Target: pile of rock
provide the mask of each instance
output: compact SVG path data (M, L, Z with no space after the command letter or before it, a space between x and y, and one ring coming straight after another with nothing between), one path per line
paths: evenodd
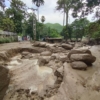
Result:
M77 69L87 69L88 65L92 65L93 61L94 63L96 59L96 57L92 55L90 50L86 49L80 49L78 50L71 50L68 55L69 60L70 58L72 68Z

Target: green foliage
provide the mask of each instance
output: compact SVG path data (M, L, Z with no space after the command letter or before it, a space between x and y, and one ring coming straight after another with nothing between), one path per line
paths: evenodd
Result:
M97 38L100 37L100 19L99 21L93 22L88 25L85 30L86 34L87 35L88 35L93 38Z
M6 18L2 20L2 22L1 26L4 31L13 32L15 27L14 22L8 18Z
M11 37L0 37L0 44L5 43L16 42L17 40L15 38Z
M41 7L39 6L44 4L44 0L32 0L33 3L36 4L37 7Z
M89 21L85 18L83 18L81 19L78 20L77 18L71 25L71 26L73 29L73 34L72 34L74 38L82 38L85 34L85 28L89 25Z
M49 28L56 29L60 34L61 30L62 32L63 26L57 23L53 24L52 23L48 23L44 25L47 27L51 27Z
M26 5L20 0L12 0L10 6L10 8L5 11L6 16L10 18L12 20L13 20L15 26L14 31L14 32L18 33L22 33L22 21L25 17L26 13Z

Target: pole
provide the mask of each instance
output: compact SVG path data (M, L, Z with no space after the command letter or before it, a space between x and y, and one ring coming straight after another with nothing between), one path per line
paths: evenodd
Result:
M36 16L34 15L34 11L33 14L33 30L34 42L36 41Z
M38 23L39 21L39 6L38 8Z

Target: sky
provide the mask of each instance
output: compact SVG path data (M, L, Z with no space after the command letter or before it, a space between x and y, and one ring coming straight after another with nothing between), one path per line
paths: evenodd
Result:
M39 21L41 21L41 16L45 16L45 20L46 18L45 23L58 23L62 25L63 25L63 13L59 11L56 11L56 9L57 3L56 5L57 0L44 0L45 4L44 2L44 5L40 6L39 9ZM29 8L33 7L31 8L37 9L37 8L31 1L33 0L20 0L23 1ZM69 17L69 23L71 23L76 19L72 18L71 13L70 12ZM91 15L89 15L88 18L90 21L93 21ZM10 4L7 0L6 5L9 7ZM37 12L35 11L36 16L37 14Z

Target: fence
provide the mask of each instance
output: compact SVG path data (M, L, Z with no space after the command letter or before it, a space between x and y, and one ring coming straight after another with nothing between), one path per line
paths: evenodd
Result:
M0 30L0 36L17 36L17 34L16 33L4 31Z

